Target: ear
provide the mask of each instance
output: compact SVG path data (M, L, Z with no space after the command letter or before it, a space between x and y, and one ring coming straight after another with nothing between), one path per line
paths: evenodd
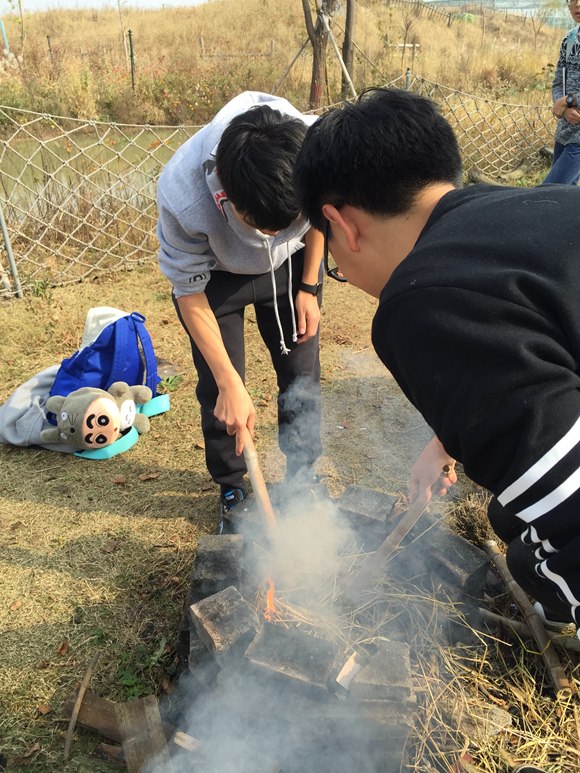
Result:
M340 229L344 235L348 247L351 252L359 252L359 240L360 234L356 220L350 216L350 209L344 206L340 211L333 205L325 203L322 207L322 212L334 228Z
M58 414L60 411L65 401L65 397L56 395L51 397L47 400L46 407L48 412Z

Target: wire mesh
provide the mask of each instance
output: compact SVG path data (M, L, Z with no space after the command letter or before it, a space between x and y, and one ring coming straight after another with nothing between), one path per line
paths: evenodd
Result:
M482 175L499 180L508 180L522 173L532 173L542 168L546 162L540 151L548 144L552 145L555 128L555 123L550 106L511 104L497 101L484 97L467 94L414 75L411 81L411 90L428 97L440 105L442 113L452 125L458 139L465 169L476 168Z
M151 259L156 250L155 228L156 224L155 189L159 173L174 151L200 127L196 126L173 127L111 124L41 114L2 107L0 111L0 128L5 138L0 147L0 195L17 271L24 293L43 287L69 284L134 266ZM4 253L0 252L0 296L14 294L14 277L10 279Z
M0 201L11 243L11 256L4 238L4 250L0 249L0 299L16 295L19 280L24 295L41 291L49 287L67 284L126 269L153 259L157 252L155 190L159 173L174 151L201 126L124 125L61 117L0 106L0 131L4 140L0 145ZM468 94L414 75L406 80L411 89L436 101L456 132L467 171L475 167L482 176L505 181L519 173L537 171L545 162L539 152L553 138L554 122L550 107L510 104ZM404 86L406 79L400 78L388 85Z

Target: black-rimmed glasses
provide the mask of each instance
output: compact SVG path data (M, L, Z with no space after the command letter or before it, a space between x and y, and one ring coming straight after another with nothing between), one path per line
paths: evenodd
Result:
M339 268L335 265L331 267L329 264L329 247L330 225L330 221L326 219L326 224L324 232L324 248L323 257L324 269L327 275L328 276L337 281L345 283L349 281L341 274Z

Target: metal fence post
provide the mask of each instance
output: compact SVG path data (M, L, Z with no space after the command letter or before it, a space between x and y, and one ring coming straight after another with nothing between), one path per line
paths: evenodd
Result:
M405 77L405 90L409 90L411 89L411 85L412 73L411 68L407 68L406 70Z
M10 239L3 212L2 206L0 201L0 229L1 229L5 247L16 290L16 296L23 299L23 293L19 278L17 269L13 253Z
M132 29L128 31L130 54L130 59L131 81L132 91L135 92L135 78L134 55L133 40L133 36Z

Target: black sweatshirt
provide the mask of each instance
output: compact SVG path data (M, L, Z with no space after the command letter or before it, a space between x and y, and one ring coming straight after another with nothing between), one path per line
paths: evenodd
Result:
M383 290L373 324L373 343L379 356L452 456L462 462L469 478L491 490L508 510L534 526L546 537L580 526L580 188L558 185L526 189L475 186L450 192L436 206L414 248L396 270Z

